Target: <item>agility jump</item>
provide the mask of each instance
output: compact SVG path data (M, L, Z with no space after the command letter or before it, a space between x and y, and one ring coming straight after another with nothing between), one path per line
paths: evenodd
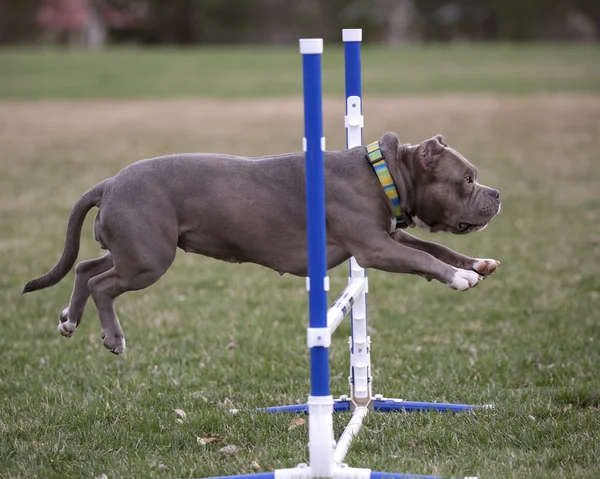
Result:
M436 478L431 476L372 471L366 468L349 467L343 462L354 437L360 430L364 419L370 411L426 411L455 412L466 411L483 406L424 402L410 402L399 399L387 399L380 395L373 395L370 354L370 339L367 328L367 303L368 281L365 271L354 258L350 258L350 271L349 284L328 310L327 305L327 294L329 290L329 278L327 274L326 245L325 196L323 154L326 148L323 133L321 57L323 50L323 39L300 39L303 69L304 119L305 136L302 141L306 164L306 203L308 251L308 275L306 282L309 300L309 327L307 331L307 344L310 350L310 393L307 404L270 407L259 410L274 413L291 412L308 414L310 464L301 464L294 468L280 469L267 473L222 477L262 479L301 479L324 478L347 479L381 479ZM344 29L343 34L345 53L347 149L362 145L362 131L364 124L362 110L360 44L362 40L362 29ZM349 396L344 395L335 401L330 391L328 351L332 334L350 311L351 317ZM333 435L333 411L354 411L351 419L337 442Z

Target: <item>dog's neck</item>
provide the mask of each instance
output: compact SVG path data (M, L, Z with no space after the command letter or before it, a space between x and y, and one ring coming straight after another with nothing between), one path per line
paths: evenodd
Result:
M367 145L367 158L374 170L377 176L385 194L392 203L392 209L396 218L395 227L403 229L409 226L404 216L402 209L402 205L399 193L392 175L386 160L386 153L383 152L381 141L377 141ZM392 155L388 151L389 159L393 163L397 161L397 147L395 147Z
M398 146L397 161L389 161L388 165L390 173L398 191L401 203L404 218L410 227L413 227L415 224L412 218L415 214L412 205L414 205L415 191L413 180L415 176L414 164L414 156L419 145L413 146L409 144L402 144Z

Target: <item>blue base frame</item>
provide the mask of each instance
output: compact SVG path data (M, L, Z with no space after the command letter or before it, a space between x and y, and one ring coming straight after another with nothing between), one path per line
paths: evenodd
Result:
M386 399L382 400L374 400L373 405L373 410L377 412L424 412L428 411L445 412L466 412L478 409L483 409L488 406L461 404L422 402L414 402L395 399ZM299 404L297 405L289 405L260 408L257 410L261 412L278 413L293 413L308 414L308 404ZM348 400L336 400L334 403L334 412L345 412L351 410L351 402Z

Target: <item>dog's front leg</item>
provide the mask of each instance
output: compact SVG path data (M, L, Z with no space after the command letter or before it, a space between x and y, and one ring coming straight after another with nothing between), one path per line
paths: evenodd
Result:
M499 261L492 259L472 258L456 252L451 249L433 242L425 241L397 228L390 236L395 241L420 251L425 252L445 263L456 268L472 270L485 277L493 273L501 263Z
M426 252L415 249L395 241L389 235L370 240L368 244L361 245L360 250L353 253L362 268L373 268L389 272L415 274L424 277L429 280L435 279L449 286L453 289L464 291L477 285L482 276L473 270L458 268L444 262Z

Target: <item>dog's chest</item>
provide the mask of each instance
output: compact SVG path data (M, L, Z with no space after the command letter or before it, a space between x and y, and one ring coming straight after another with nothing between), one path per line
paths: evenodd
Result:
M412 220L415 224L417 226L422 229L429 230L429 226L422 221L421 219L416 216L414 216L413 215Z

